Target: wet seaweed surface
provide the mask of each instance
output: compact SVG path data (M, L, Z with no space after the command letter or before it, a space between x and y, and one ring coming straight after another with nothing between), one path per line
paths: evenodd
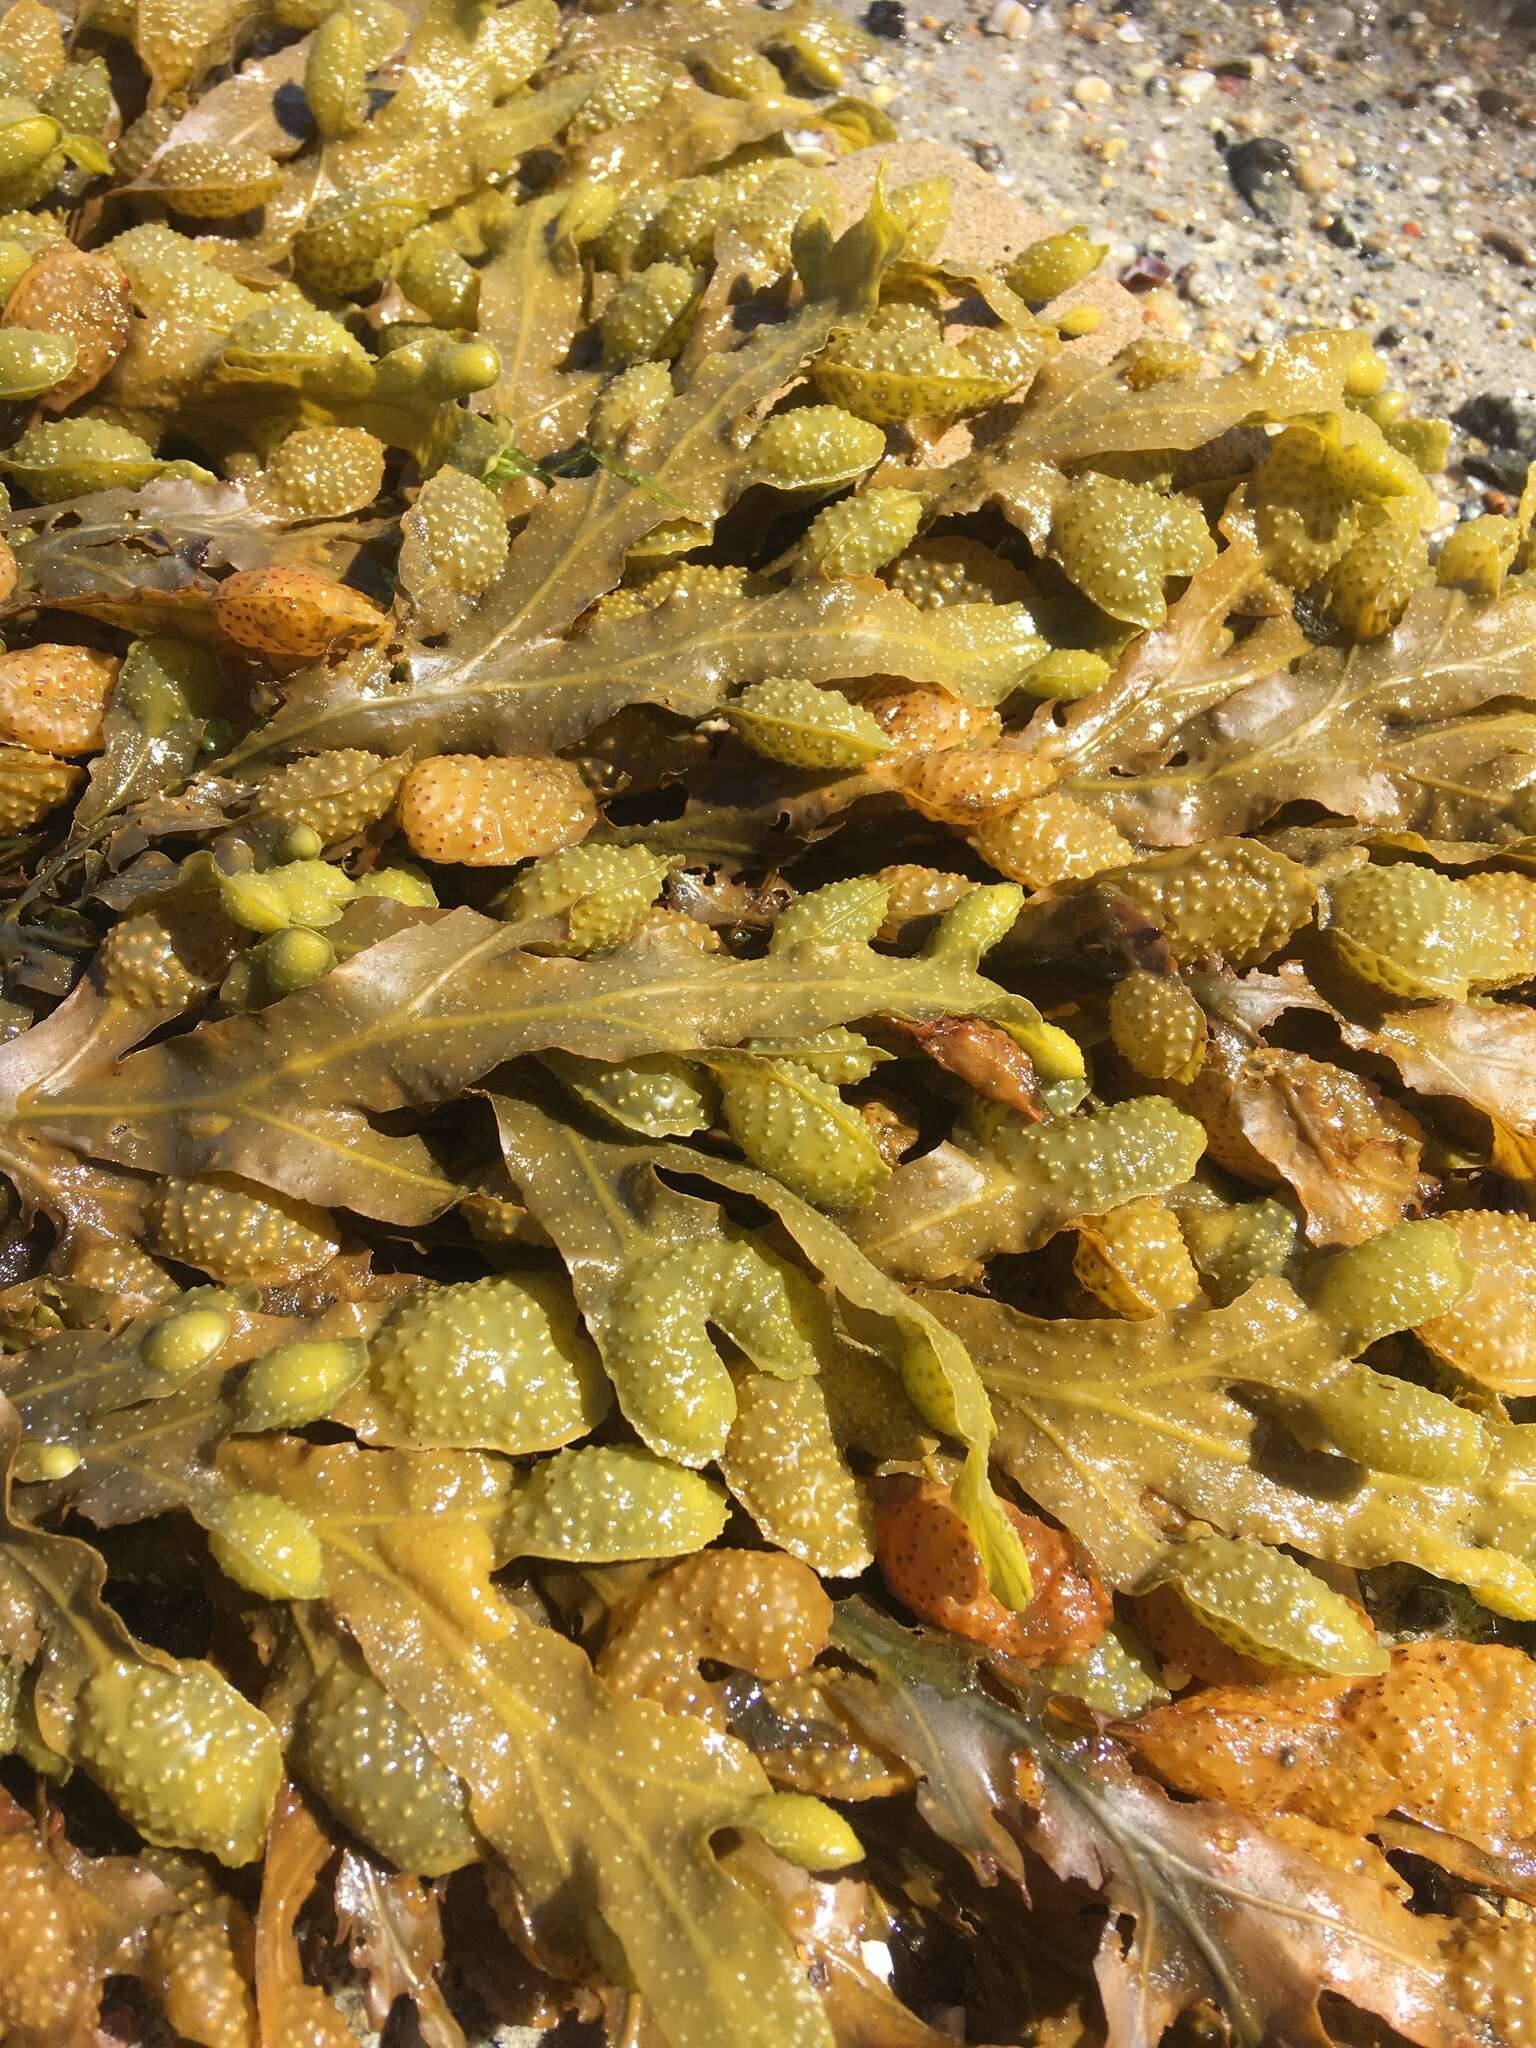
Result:
M1212 2038L1530 2048L1536 1712L1536 1221L1536 487L1446 532L1437 481L1453 451L1358 330L1291 332L1230 366L1140 317L1087 225L978 224L974 168L905 148L860 84L863 32L817 6L426 4L108 0L73 19L15 0L0 31L0 470L10 482L0 554L0 1451L0 2038L17 2048L174 2039L210 2048L343 2048L362 2024L445 2048L510 2027L626 2048L900 2048Z

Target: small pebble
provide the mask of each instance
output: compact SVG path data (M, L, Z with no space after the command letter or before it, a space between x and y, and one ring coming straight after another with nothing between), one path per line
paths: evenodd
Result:
M1078 78L1072 88L1072 97L1079 106L1093 108L1105 106L1114 99L1113 87L1104 78L1094 75Z
M1233 186L1254 212L1273 226L1284 226L1291 210L1294 157L1290 147L1283 141L1268 137L1256 137L1233 147L1226 153L1226 166Z
M1183 104L1194 105L1202 101L1215 86L1216 81L1214 72L1199 69L1182 71L1174 79L1172 89L1174 97Z
M906 10L901 0L873 0L864 17L864 26L875 36L898 41L905 37L907 26Z
M984 22L985 32L991 35L1002 36L1012 40L1022 40L1030 34L1033 19L1029 9L1022 4L1022 0L998 0Z

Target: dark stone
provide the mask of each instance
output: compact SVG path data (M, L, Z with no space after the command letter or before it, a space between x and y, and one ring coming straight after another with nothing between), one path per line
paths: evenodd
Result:
M1251 209L1275 228L1287 226L1295 194L1294 182L1295 160L1289 145L1275 138L1258 136L1231 147L1226 153L1225 162L1232 184Z
M1360 238L1355 228L1343 215L1334 218L1329 224L1325 232L1328 240L1335 246L1343 250L1353 250L1359 247Z
M1374 339L1375 347L1389 349L1400 347L1406 338L1404 332L1397 324L1389 323L1380 329Z
M1343 647L1351 644L1351 636L1344 631L1320 594L1314 590L1296 593L1292 606L1294 619L1310 643L1315 645Z
M994 143L979 139L972 144L972 152L979 167L990 173L994 173L1002 169L1005 162L1004 154Z
M1453 416L1456 425L1465 432L1487 442L1492 450L1509 453L1523 460L1536 460L1536 401L1496 392L1482 392L1464 403Z
M864 16L864 25L872 35L899 41L905 37L907 25L906 9L901 0L872 0Z

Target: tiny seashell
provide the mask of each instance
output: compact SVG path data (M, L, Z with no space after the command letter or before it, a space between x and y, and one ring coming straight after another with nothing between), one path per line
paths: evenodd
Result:
M1021 0L998 0L983 25L986 33L1005 37L1011 40L1022 40L1029 34L1032 24L1032 16Z
M834 161L837 153L832 146L827 130L805 128L785 130L783 137L784 144L791 155L801 163L816 166L826 165Z

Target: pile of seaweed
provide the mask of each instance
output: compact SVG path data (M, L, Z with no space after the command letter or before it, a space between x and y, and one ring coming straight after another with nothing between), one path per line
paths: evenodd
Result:
M0 1442L0 2035L13 2048L175 2037L208 2048L344 2048L364 2019L445 2048L512 2022L627 2048L902 2048L1214 2038L1528 2048L1536 2041L1536 1220L1536 497L1442 531L1446 425L1415 416L1362 335L1303 331L1223 369L1101 287L1087 230L976 236L976 191L911 167L858 83L864 37L818 6L679 0L559 15L552 0L88 0L77 19L19 0L0 19L0 627Z

